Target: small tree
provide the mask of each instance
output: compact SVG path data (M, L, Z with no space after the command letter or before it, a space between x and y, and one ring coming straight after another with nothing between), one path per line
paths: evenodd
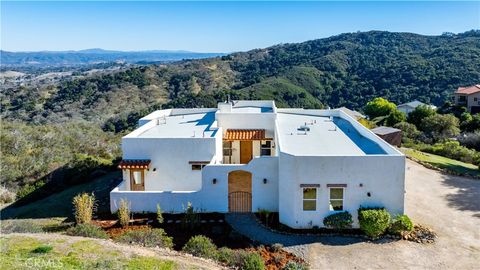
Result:
M161 224L165 221L164 220L162 212L160 205L161 204L157 204L156 206L157 210L157 220L159 224Z
M402 112L396 109L389 114L385 121L385 124L388 126L393 126L398 123L406 121L406 115Z
M373 101L368 102L364 109L365 114L369 116L371 120L372 119L381 116L386 116L388 115L396 109L396 105L393 103L383 98L379 97L376 98L372 100Z
M123 227L127 227L129 225L131 212L130 211L129 205L127 200L125 199L121 199L120 202L119 209L118 207L117 215L119 220L119 224Z
M185 207L184 209L185 213L184 212L184 216L182 219L182 226L185 228L191 228L189 229L195 228L198 224L200 220L199 216L197 212L194 208L190 201L189 203L188 201L186 209Z
M83 193L78 195L73 198L74 211L75 219L77 224L82 224L89 223L91 222L95 206L95 196L92 194Z
M460 134L459 123L459 119L454 116L450 114L446 115L435 114L435 115L430 116L423 119L421 125L421 130L423 130L425 135L429 138L436 142L438 141L442 141L449 138L455 137Z
M406 142L408 139L415 140L420 136L421 132L419 131L418 130L415 125L407 122L401 122L394 125L394 129L395 128L402 130L402 141Z
M434 109L429 106L425 105L421 105L417 107L414 110L408 114L407 121L412 124L413 124L418 128L419 128L424 118L431 116L436 114L436 113L435 109Z

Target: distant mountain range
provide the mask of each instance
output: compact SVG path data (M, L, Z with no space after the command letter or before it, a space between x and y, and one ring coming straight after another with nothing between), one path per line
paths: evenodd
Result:
M1 62L3 66L67 66L82 65L111 62L142 63L168 62L189 59L197 59L213 57L225 55L224 53L202 53L186 51L151 50L145 51L121 51L107 50L96 48L76 51L49 51L27 52L20 52L0 51Z

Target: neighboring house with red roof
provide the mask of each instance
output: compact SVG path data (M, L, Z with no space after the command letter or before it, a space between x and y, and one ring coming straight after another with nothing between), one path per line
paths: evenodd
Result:
M473 114L478 113L480 113L480 84L477 84L472 86L466 87L459 87L455 93L454 92L455 100L455 105L467 107L468 111Z

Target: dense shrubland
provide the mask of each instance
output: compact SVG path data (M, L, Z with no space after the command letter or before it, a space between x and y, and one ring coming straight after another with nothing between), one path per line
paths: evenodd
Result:
M471 31L457 35L425 36L407 33L371 32L346 34L295 44L286 44L208 59L182 61L166 65L140 66L78 78L66 79L57 84L34 87L24 86L4 89L0 92L2 124L0 141L2 145L1 182L10 190L20 190L17 197L21 198L53 179L60 178L68 185L90 179L96 165L103 168L119 156L119 134L135 127L139 118L155 109L177 107L214 107L218 101L226 100L228 94L233 99L274 99L279 107L295 107L318 108L346 106L357 110L376 97L383 97L398 104L416 99L441 106L458 86L474 84L480 82L480 31ZM462 145L478 149L478 129L480 118L466 114L464 110L447 106L441 108L444 115L450 113L460 119L459 125L450 117L427 119L424 128L413 122L421 133L417 139L428 143L441 142L448 136L456 136L460 128ZM396 125L405 121L404 116L387 104L388 113L380 117L380 124ZM441 119L449 129L446 134L443 127L436 124ZM374 125L363 120L368 127Z
M0 177L2 185L11 190L18 191L17 197L24 197L38 188L51 181L55 181L65 186L88 181L94 176L112 168L113 161L120 155L119 145L119 135L103 132L100 127L84 122L74 122L62 124L56 124L36 125L19 122L2 121L0 138L0 142L2 146L0 167L2 172Z

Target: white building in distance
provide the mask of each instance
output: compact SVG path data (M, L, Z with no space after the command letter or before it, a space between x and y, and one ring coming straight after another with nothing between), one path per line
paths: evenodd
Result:
M116 212L121 199L128 199L134 212L155 212L158 203L165 212L182 213L189 202L200 212L255 212L262 208L279 214L280 222L293 228L323 227L323 218L339 211L349 211L356 221L359 207L385 207L391 214L403 214L404 207L405 156L341 110L277 109L273 101L236 101L229 103L219 103L218 108L170 109L156 111L139 120L139 128L122 138L123 159L119 166L123 171L123 182L110 193L111 212Z

